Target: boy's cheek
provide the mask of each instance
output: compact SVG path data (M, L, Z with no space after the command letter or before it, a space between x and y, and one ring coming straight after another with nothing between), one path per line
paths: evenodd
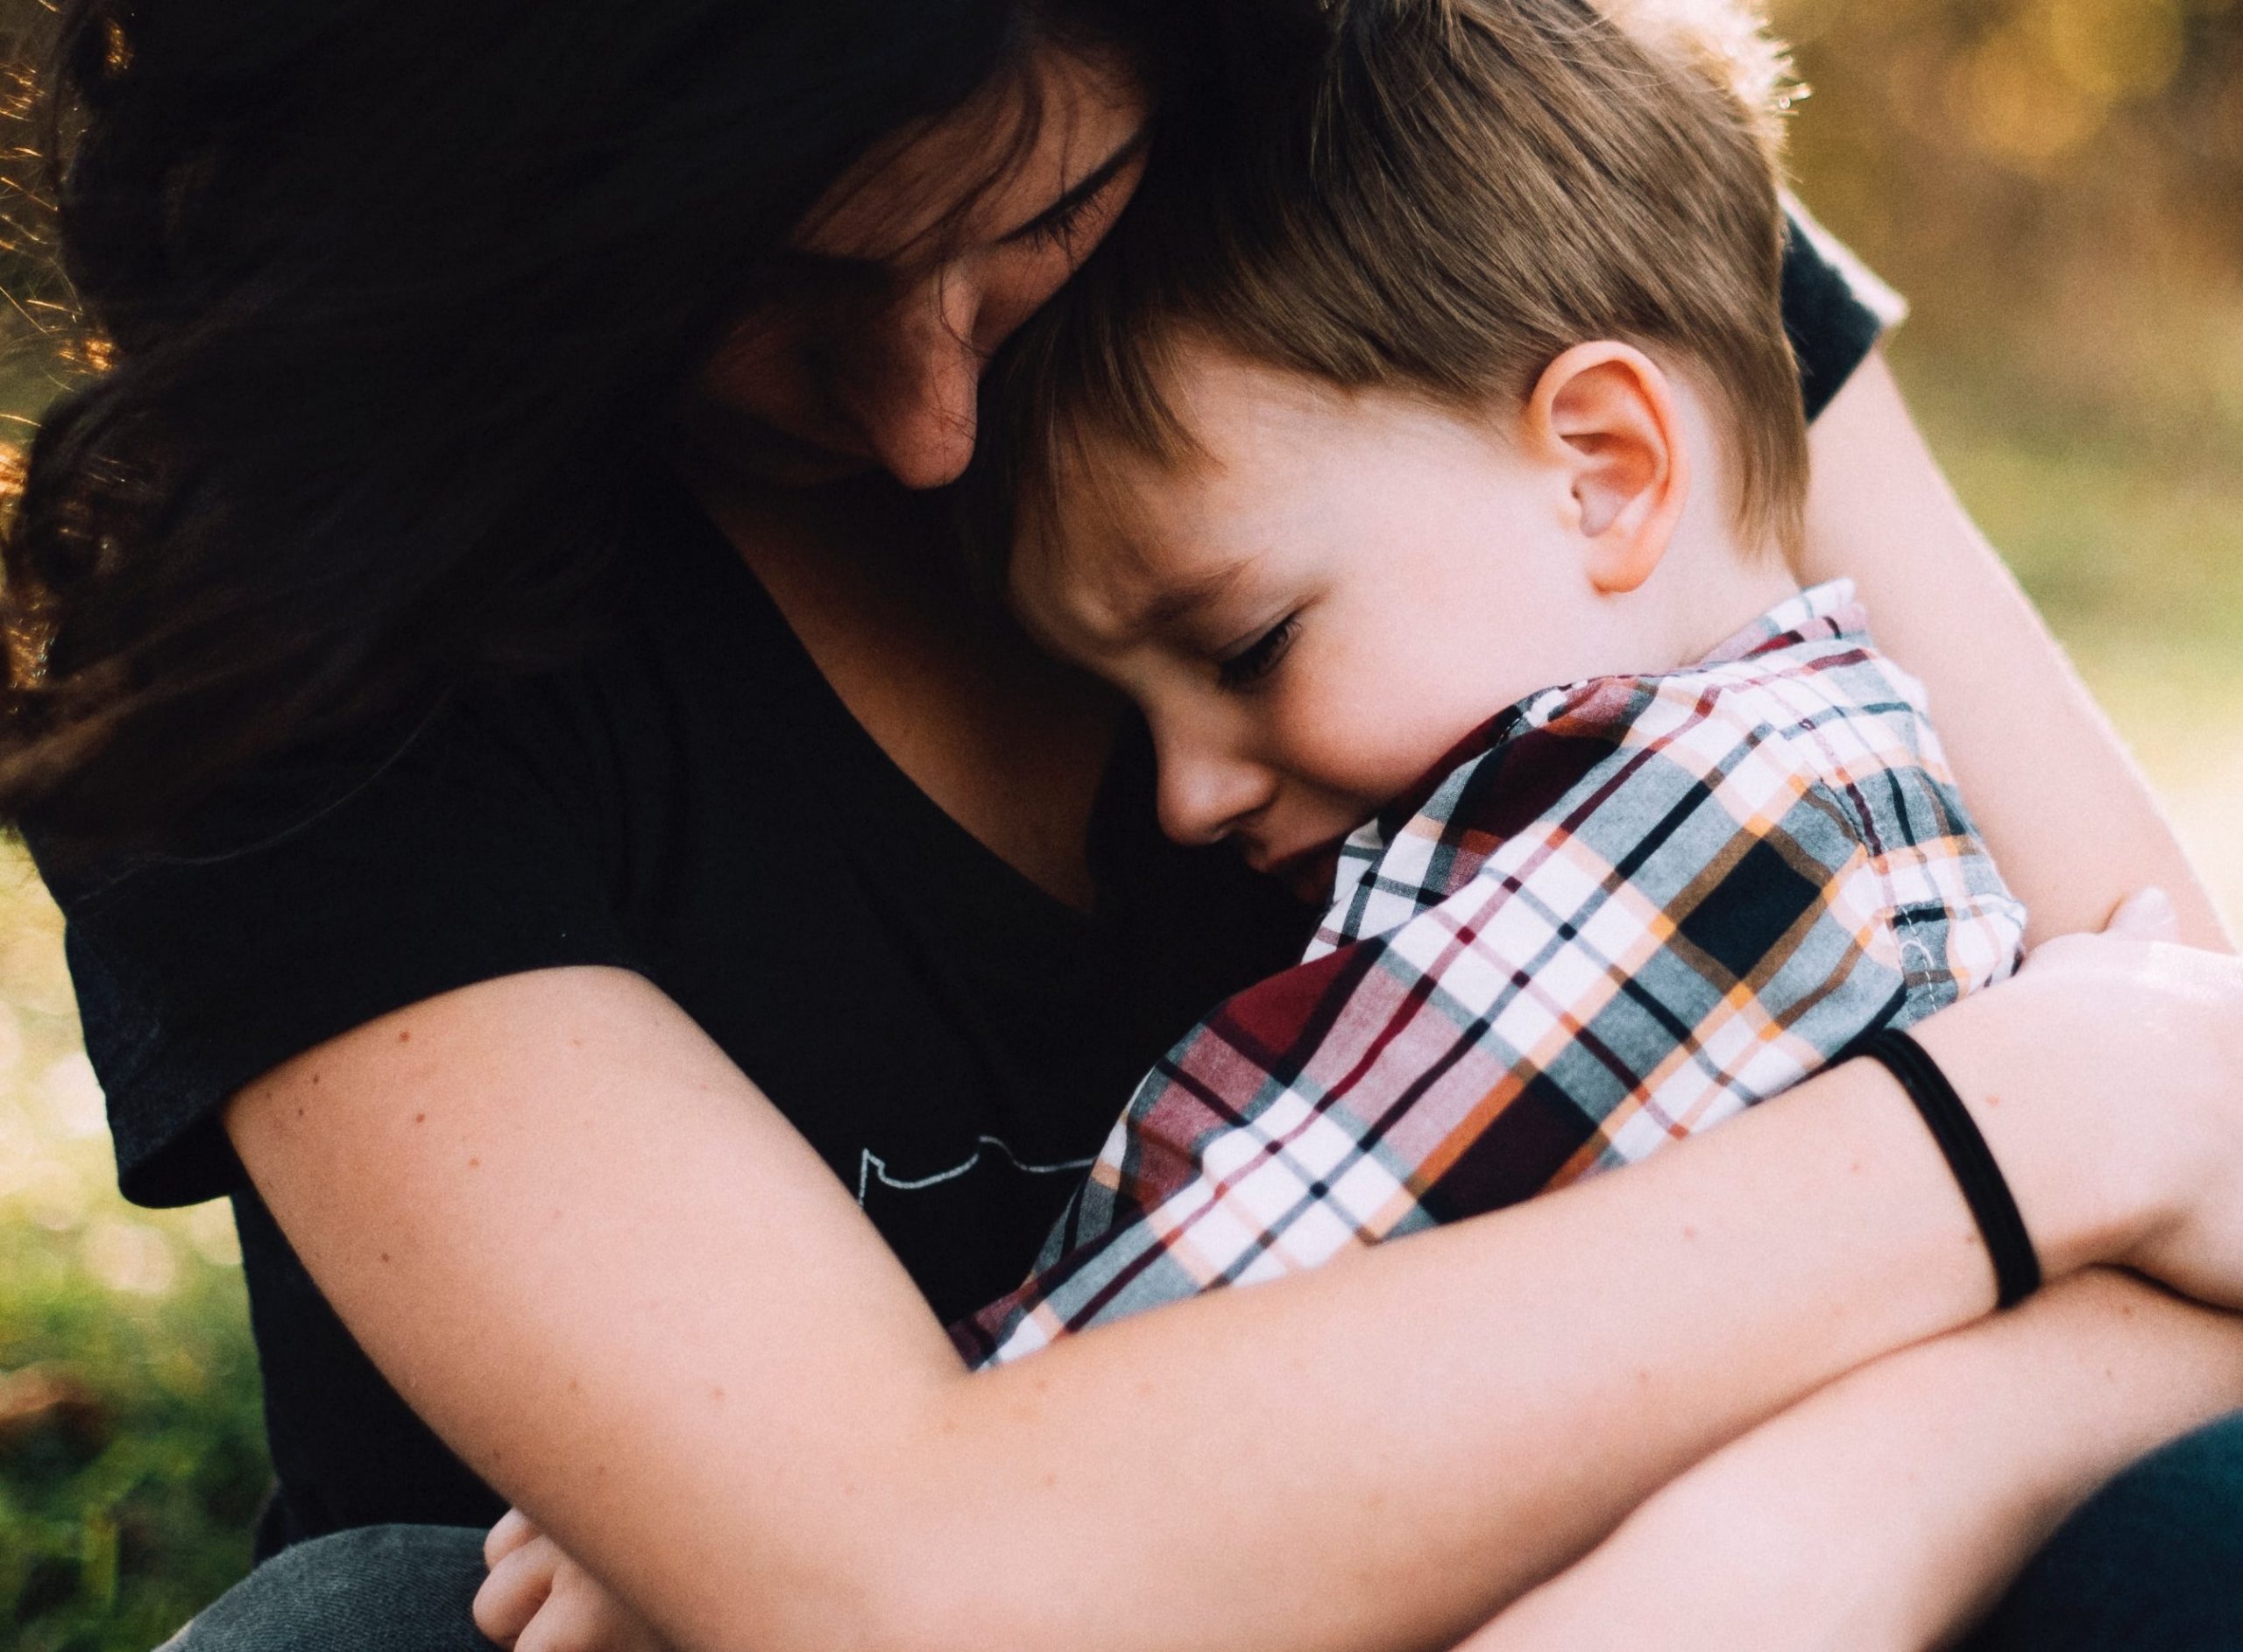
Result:
M1324 788L1347 800L1361 819L1367 819L1419 782L1482 718L1474 716L1455 727L1438 707L1394 703L1366 695L1331 697L1300 731L1300 740L1313 753L1311 759Z

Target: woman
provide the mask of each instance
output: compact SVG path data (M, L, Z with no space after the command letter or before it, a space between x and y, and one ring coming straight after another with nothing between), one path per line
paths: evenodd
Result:
M1129 193L1152 127L1236 95L1202 64L1263 60L1318 9L969 3L762 9L700 0L581 8L230 4L65 11L64 245L117 365L43 430L8 549L14 662L5 790L71 914L73 964L135 1197L236 1197L281 1477L265 1546L395 1521L484 1521L511 1499L680 1645L1416 1645L1454 1640L1724 1443L1780 1412L1821 1438L1812 1390L1988 1308L1985 1264L1942 1163L1886 1081L1849 1067L1637 1173L1383 1250L1348 1268L1161 1313L987 1379L960 1376L939 1318L1009 1284L1144 1060L1211 1000L1291 946L1294 918L1222 866L1161 846L1129 792L1145 771L1112 705L987 618L950 576L938 516L913 498L966 463L979 361L1071 271ZM2050 933L2094 925L2136 883L2174 887L2193 939L2218 930L2141 792L2017 597L1953 512L1866 343L1875 327L1804 251L1797 285L1818 424L1814 557L1857 574L1896 653L1929 678L1990 838ZM2127 1260L2232 1302L2243 1276L2215 1194L2232 1155L2203 1144L2239 1084L2236 971L2204 954L2079 942L1925 1034L1980 1112L2052 1273ZM2102 1274L1934 1347L1956 1390L2033 1397L2055 1426L1992 1433L1949 1501L1989 1577L2126 1456L2236 1402L2232 1326ZM196 1647L468 1634L463 1599L426 1592L456 1540L393 1532L298 1548L195 1631ZM1822 1583L1850 1602L1931 1571L1926 1557L1893 1553ZM1284 1437L1330 1446L1270 1460L1256 1425L1282 1402ZM1236 911L1235 955L1178 950ZM2082 1348L2108 1358L2107 1384L2055 1380ZM2130 1086L2162 1105L2119 1122L2100 1100ZM1402 1418L1359 1396L1416 1394Z

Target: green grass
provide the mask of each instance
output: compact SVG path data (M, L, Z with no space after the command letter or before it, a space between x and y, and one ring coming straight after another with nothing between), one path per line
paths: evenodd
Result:
M17 856L0 863L0 1620L13 1625L19 1652L138 1652L160 1641L246 1569L250 1526L269 1478L240 1272L224 1206L160 1213L135 1211L117 1198L97 1092L81 1058L60 958L60 919ZM27 1408L34 1386L52 1402Z

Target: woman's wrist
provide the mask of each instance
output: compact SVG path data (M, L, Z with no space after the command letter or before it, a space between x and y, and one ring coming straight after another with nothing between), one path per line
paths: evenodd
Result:
M2115 936L2069 937L2040 949L2017 979L1932 1017L1914 1032L1970 1108L2018 1203L2045 1272L2052 1279L2101 1261L2139 1267L2187 1293L2230 1306L2243 1300L2243 1179L2235 1164L2243 1118L2243 969L2228 956Z
M2157 1159L2146 1141L2110 1142L2105 1101L2079 1046L2087 1041L2062 984L2028 972L1995 991L1965 1000L1919 1025L1914 1034L1963 1099L2019 1206L2045 1276L2052 1281L2122 1254L2153 1227L2162 1204Z

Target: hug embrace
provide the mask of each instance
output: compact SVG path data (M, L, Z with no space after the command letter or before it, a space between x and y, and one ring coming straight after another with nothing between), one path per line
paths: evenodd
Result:
M11 669L0 792L56 894L127 1195L154 1204L230 1197L242 1236L277 1474L253 1573L183 1631L185 1652L651 1648L2212 1648L2242 1642L2243 1157L2243 966L2122 752L1932 466L1876 350L1891 301L1780 193L1780 53L1727 0L646 0L630 8L350 0L133 8L65 1L49 95L62 248L106 361L38 433L5 540Z

